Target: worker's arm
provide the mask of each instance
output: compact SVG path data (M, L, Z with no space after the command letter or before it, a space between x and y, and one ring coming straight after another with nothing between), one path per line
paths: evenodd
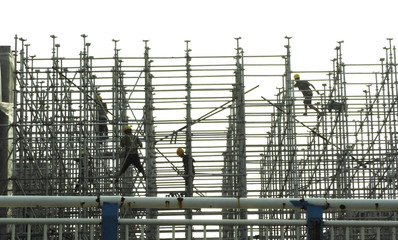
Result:
M126 140L124 136L123 138L122 138L120 143L121 147L125 147L126 145Z
M138 144L141 149L143 146L141 140L138 138L140 137L136 137L137 144Z
M310 82L309 84L318 94L319 96L320 94L321 93L317 90L316 89Z

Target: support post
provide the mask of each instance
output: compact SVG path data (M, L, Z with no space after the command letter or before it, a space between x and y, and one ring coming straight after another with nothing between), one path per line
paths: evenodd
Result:
M192 86L191 81L191 68L190 64L191 58L189 52L191 51L189 48L189 40L186 40L186 51L185 49L186 54L185 59L186 57L186 79L187 77L186 88L187 95L186 97L187 101L186 106L186 122L187 126L186 131L186 153L189 158L188 161L188 185L184 187L186 187L185 196L188 197L193 197L193 167L192 160L193 162L192 153L192 134L191 127L192 123L191 112L191 90ZM186 239L192 239L192 225L186 225L186 234L185 232ZM186 212L186 219L192 219L192 209L188 209L184 212Z
M307 206L307 239L310 240L323 240L323 219L322 215L323 211L323 206L309 206L311 205Z
M144 126L146 147L145 151L146 175L147 190L146 197L153 197L157 196L156 175L156 163L155 140L154 122L153 109L154 109L153 102L154 89L152 83L152 76L151 72L150 67L152 60L149 59L149 51L148 40L144 40L145 46L144 58L145 62L145 101L144 112ZM156 239L157 234L157 230L156 226L148 225L146 231L147 239L152 240ZM146 217L149 219L155 219L157 215L156 210L148 208L147 210Z
M118 204L116 203L110 203L104 202L102 208L102 240L117 240L118 238Z
M14 85L14 60L10 46L0 46L0 117L0 146L2 146L0 149L0 189L2 189L1 195L8 195L9 191L12 187L8 180L12 174L12 163L8 157L13 155L9 153L12 151L12 141L8 140L13 136L9 124L13 122L12 105L14 98L14 94L12 90ZM0 225L0 239L5 239L7 231L7 225ZM0 208L0 218L7 218L7 208Z
M291 173L290 181L291 189L295 189L289 195L293 194L295 198L299 197L298 189L299 189L297 170L297 148L296 135L295 108L294 83L291 78L291 50L290 41L291 37L285 36L285 39L287 39L287 45L284 45L287 51L285 61L285 81L286 93L285 98L281 101L285 101L286 108L283 110L287 112L286 117L286 121L285 125L286 131L286 142L280 144L286 145L289 153L288 159L288 163L291 170L290 175ZM295 233L298 238L300 238L301 232L299 227L295 227ZM295 215L296 219L300 219L300 213L297 211L295 211Z
M236 59L235 83L234 90L234 94L233 98L236 104L236 151L238 171L238 197L243 198L247 197L247 187L246 154L246 125L245 112L244 75L243 53L243 49L239 45L239 40L242 38L238 37L240 38L236 38L237 44L236 52L237 50ZM239 226L239 239L247 239L248 234L247 230L247 226ZM247 219L247 214L248 214L246 209L240 209L239 219Z

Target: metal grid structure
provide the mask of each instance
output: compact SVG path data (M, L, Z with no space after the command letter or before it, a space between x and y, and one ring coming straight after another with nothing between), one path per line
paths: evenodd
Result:
M389 38L384 57L376 64L345 64L342 57L343 42L338 42L330 71L291 71L290 38L286 38L286 52L280 55L245 56L238 37L236 48L231 56L194 56L186 40L186 48L181 57L152 57L148 40L143 43L143 57L121 57L116 39L113 58L97 58L90 55L90 44L86 35L82 35L82 49L76 59L59 56L59 46L56 36L51 36L53 40L52 55L49 59L30 55L31 48L25 39L16 37L14 56L15 62L14 118L12 126L13 134L13 150L9 157L13 164L12 195L94 196L99 195L204 197L208 196L278 198L284 197L361 198L395 199L397 186L397 93L398 89L395 48ZM232 209L174 210L141 209L137 210L121 210L122 217L167 219L173 218L202 219L206 218L229 219L306 219L302 211L273 211L261 209L254 211ZM145 145L139 152L146 171L146 180L131 166L116 184L114 177L124 161L118 156L123 128L129 124ZM12 209L12 217L85 216L99 216L100 209L63 209L52 210ZM294 86L293 73L299 73L302 79L309 80L320 92L311 99L321 114L310 109L307 116L303 116L303 96ZM325 219L397 219L396 212L367 213L363 212L326 212ZM176 154L177 147L182 147L194 163L195 175L188 175L188 186L185 187L183 162ZM107 106L108 136L99 135L99 94ZM237 229L225 225L222 229L224 239L248 239L247 227L241 226ZM286 239L305 239L305 228L286 226L283 234ZM259 236L273 236L277 240L281 235L281 228L259 228L255 229ZM170 228L157 229L148 225L145 234L149 240L158 234L167 238ZM333 228L335 240L347 235L356 236L360 231ZM199 234L202 230L181 226L180 230L186 239ZM383 239L393 239L391 231L382 231ZM129 226L129 233L143 234L134 226ZM81 228L82 237L90 230ZM365 233L371 237L375 234L374 230Z

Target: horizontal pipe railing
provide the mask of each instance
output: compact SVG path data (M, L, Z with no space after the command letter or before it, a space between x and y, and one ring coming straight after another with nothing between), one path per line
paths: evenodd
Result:
M312 198L303 199L297 198L235 198L213 197L183 197L179 198L173 197L135 197L113 196L0 196L0 207L75 207L79 208L98 207L102 207L104 202L118 204L119 208L146 208L169 209L226 208L249 209L305 209L310 206L318 206L326 210L398 210L398 200L392 199L334 199Z
M311 198L306 199L292 198L235 198L213 197L134 197L111 196L0 196L0 207L16 208L21 207L41 207L45 208L60 207L82 208L95 207L102 208L102 218L0 218L0 224L7 224L11 226L11 239L16 239L16 225L27 225L29 230L33 225L44 225L44 229L51 225L57 225L62 229L63 225L71 225L76 227L75 234L75 240L79 237L78 225L90 226L90 239L94 239L93 229L96 225L102 228L102 239L117 239L120 232L119 226L140 225L141 239L145 237L144 229L149 225L160 226L171 226L173 237L177 226L203 226L203 234L206 235L206 226L231 226L235 228L239 226L250 226L251 232L251 239L253 239L253 226L262 226L266 228L276 226L307 226L307 239L312 240L318 239L322 240L325 227L330 229L330 235L334 236L333 232L335 227L359 227L361 231L361 239L365 239L364 229L374 227L377 231L377 240L381 239L380 228L387 227L391 229L391 233L394 240L398 225L398 221L352 220L322 220L322 213L326 210L336 211L355 210L392 211L398 209L398 200L390 199L333 199ZM131 208L182 209L215 208L255 209L302 209L307 211L307 220L287 219L168 219L148 219L118 218L118 208ZM47 239L47 229L43 233L43 239ZM124 235L128 236L128 228ZM59 238L63 237L61 231ZM345 239L350 239L348 234ZM235 240L237 235L235 232Z
M117 222L121 225L154 225L165 226L188 225L205 225L236 226L240 225L249 226L305 226L307 222L306 220L280 220L274 219L252 220L226 220L186 219L126 219L120 218ZM100 225L103 219L97 218L92 218L88 219L82 218L71 219L67 218L0 218L0 224L22 224L41 225L45 224L50 225L58 225L62 224L67 225ZM331 220L329 221L324 221L324 226L329 227L398 227L398 221L358 220Z

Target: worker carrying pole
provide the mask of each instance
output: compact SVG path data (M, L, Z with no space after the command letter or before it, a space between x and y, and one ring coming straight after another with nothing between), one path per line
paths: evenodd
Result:
M310 87L312 87L320 96L320 92L317 90L315 88L312 84L305 80L300 80L300 76L299 74L295 74L294 77L295 83L294 87L298 87L298 88L302 93L304 97L304 101L303 102L305 107L305 111L303 115L307 116L307 108L309 107L317 112L319 117L321 116L321 112L312 104L312 101L313 93Z

